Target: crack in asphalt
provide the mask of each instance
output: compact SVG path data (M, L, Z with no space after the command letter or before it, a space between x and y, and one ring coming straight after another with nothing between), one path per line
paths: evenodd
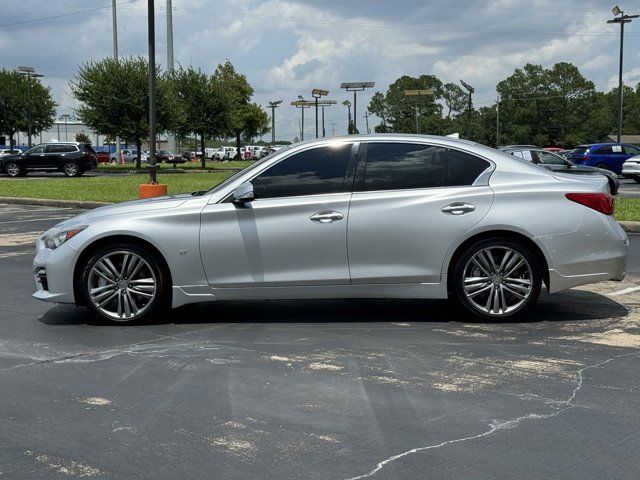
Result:
M74 354L40 360L32 362L19 364L4 368L0 370L2 372L41 365L65 363L84 357L98 356L99 358L91 361L99 361L108 359L118 355L136 354L141 352L134 350L138 347L142 348L155 345L155 343L172 339L178 341L182 337L192 334L222 328L233 324L224 324L206 328L195 330L172 336L163 336L156 338L130 344L123 345L101 350L85 352L81 352ZM177 345L169 344L165 351ZM193 343L187 345L193 347Z
M510 420L502 422L495 420L489 425L490 429L478 434L460 438L444 441L440 443L421 447L416 447L392 456L379 462L376 467L367 473L358 476L350 477L344 480L359 480L372 477L389 464L399 459L412 454L424 451L432 450L444 447L448 445L459 443L486 437L502 430L506 430L515 428L520 425L523 421L532 420L548 419L559 415L564 412L581 406L573 403L579 390L581 389L584 383L584 372L590 369L600 367L614 360L637 355L637 351L618 355L594 364L581 368L575 372L578 378L577 384L568 399L564 400L554 400L555 403L566 405L566 407L549 414L528 413Z

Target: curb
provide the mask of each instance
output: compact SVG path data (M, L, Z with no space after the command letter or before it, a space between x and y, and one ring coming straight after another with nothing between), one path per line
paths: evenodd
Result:
M112 204L113 203L107 202L83 201L50 199L29 198L15 197L0 197L0 203L10 204L31 205L61 207L87 209L91 209Z
M625 232L630 233L640 233L640 222L630 221L621 221L619 222L618 222Z

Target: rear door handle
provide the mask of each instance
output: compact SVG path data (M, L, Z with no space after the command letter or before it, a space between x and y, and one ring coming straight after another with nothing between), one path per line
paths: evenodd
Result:
M461 215L475 211L475 205L467 203L461 202L456 202L446 206L441 209L442 212L453 215Z
M343 214L339 212L335 211L323 211L315 214L310 217L310 220L317 223L322 223L324 224L333 222L344 218Z

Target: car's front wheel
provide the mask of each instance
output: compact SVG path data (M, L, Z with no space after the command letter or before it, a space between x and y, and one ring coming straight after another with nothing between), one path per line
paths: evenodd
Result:
M81 273L80 283L85 305L96 314L106 320L116 322L144 321L152 318L166 306L170 297L168 283L159 258L152 253L135 245L127 244L115 244L101 249L94 253L86 263Z
M542 274L537 260L528 247L518 242L507 239L495 238L480 241L472 245L461 255L455 266L453 276L453 291L458 301L463 308L477 317L490 320L512 320L527 314L535 305L540 292L542 281Z
M17 163L13 162L9 162L5 165L4 169L7 175L11 177L15 177L22 176L26 175L26 171L22 166Z

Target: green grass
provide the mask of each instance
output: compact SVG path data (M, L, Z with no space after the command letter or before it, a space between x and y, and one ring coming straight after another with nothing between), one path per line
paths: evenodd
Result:
M253 161L237 161L217 162L207 161L206 164L206 169L220 170L231 169L242 169L254 163ZM135 170L135 163L127 163L123 165L99 164L99 171L131 170ZM201 162L194 162L178 163L176 167L178 169L190 170L191 169L201 169ZM159 165L160 169L173 169L173 163L161 163ZM146 170L148 168L148 164L142 163L142 170Z
M615 218L619 221L640 221L640 198L622 198L618 197L615 201Z
M148 177L140 175L124 175L120 176L68 178L64 177L48 178L27 178L4 179L0 181L0 197L15 197L88 201L111 202L117 202L131 200L138 198L138 185L148 181ZM213 172L209 173L191 173L168 175L159 175L159 183L168 184L168 194L182 193L208 189L218 184L230 176L233 172Z

